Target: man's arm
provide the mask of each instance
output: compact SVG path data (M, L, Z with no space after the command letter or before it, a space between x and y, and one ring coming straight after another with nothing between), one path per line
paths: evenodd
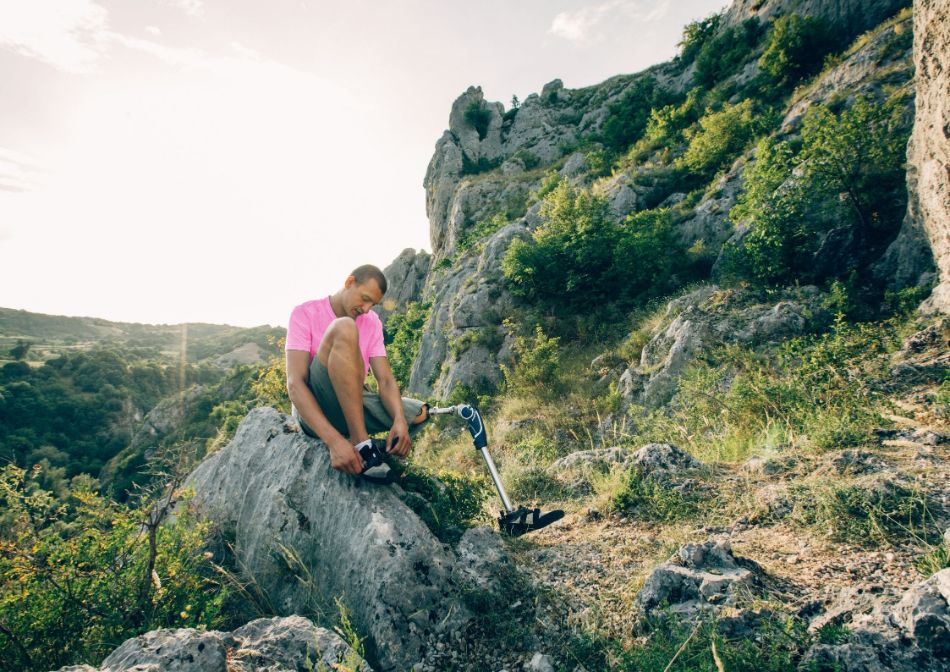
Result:
M370 366L378 383L380 399L394 421L387 440L387 448L391 454L406 457L411 449L411 443L400 391L391 369L387 357L379 356L370 358Z
M287 389L291 401L303 420L329 447L332 467L354 475L362 472L362 460L353 446L332 425L323 412L308 385L310 361L309 351L287 349L286 355Z

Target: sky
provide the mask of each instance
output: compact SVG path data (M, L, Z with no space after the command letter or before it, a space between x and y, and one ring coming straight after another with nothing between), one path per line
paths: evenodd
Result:
M243 326L284 325L293 305L335 292L353 267L368 262L384 268L405 248L430 249L422 181L436 142L447 127L451 103L471 85L481 85L487 99L509 105L513 94L523 99L557 77L570 89L595 84L617 74L635 72L673 57L684 25L721 9L726 0L375 0L0 0L0 307L144 323L212 322Z

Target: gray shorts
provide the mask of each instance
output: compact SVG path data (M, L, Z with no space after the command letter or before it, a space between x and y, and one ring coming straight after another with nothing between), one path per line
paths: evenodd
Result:
M344 436L349 434L344 415L331 382L327 368L315 356L310 366L308 385L322 411L332 426ZM379 395L364 389L363 398L364 417L367 431L371 435L389 431L393 423L393 418L386 409ZM410 398L402 397L403 412L412 435L426 423L412 424L412 420L421 412L426 402ZM301 418L296 408L293 408L293 415L305 433L316 438L316 434Z

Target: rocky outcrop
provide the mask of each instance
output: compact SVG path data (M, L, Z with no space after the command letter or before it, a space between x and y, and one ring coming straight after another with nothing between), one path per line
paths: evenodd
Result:
M650 408L656 408L668 402L676 391L680 377L689 363L703 350L726 344L739 344L751 346L780 341L803 334L822 322L826 312L822 307L818 290L811 286L788 291L780 300L763 302L756 294L742 290L720 290L716 285L707 285L669 302L663 324L655 330L641 353L640 360L620 376L618 388L626 400Z
M799 670L834 669L843 672L869 672L875 670L889 670L895 672L914 672L921 670L944 672L950 669L950 569L943 569L927 579L912 586L895 602L887 596L880 597L869 613L854 618L848 626L849 633L845 641L837 644L815 644L804 656L799 666Z
M407 304L421 298L431 261L431 255L423 250L417 252L411 248L407 248L388 266L384 270L384 274L387 280L388 288L382 304L374 308L384 324L387 316L392 313L404 310Z
M423 332L419 353L413 365L409 388L414 393L445 397L459 385L477 390L499 382L501 378L500 362L506 358L506 334L502 327L502 319L513 312L513 299L504 288L500 262L514 238L528 236L527 230L515 223L492 234L485 242L481 250L470 250L449 267L438 269L431 274L423 300L432 303L429 318Z
M950 94L950 6L943 0L915 0L914 5L914 48L916 71L916 115L908 152L908 216L926 232L939 273L938 283L923 308L928 312L950 313Z
M844 45L858 35L872 28L904 7L908 5L907 0L735 0L724 14L721 26L726 27L736 25L748 18L755 17L763 21L792 13L822 19L832 26Z
M735 606L740 597L750 595L758 580L754 564L747 561L741 565L732 553L729 542L711 540L700 544L686 544L668 561L657 567L647 578L636 597L636 603L641 619L646 621L671 615L684 620L693 619L705 612L725 606Z
M340 636L298 615L281 618L264 618L255 620L232 632L200 631L190 628L156 630L125 641L96 668L86 665L63 667L59 672L187 672L205 672L213 670L240 670L244 672L276 672L282 670L343 669L338 666L345 662L358 672L372 672L372 668L356 654Z
M256 408L244 419L230 445L206 458L188 478L185 487L195 492L191 505L216 522L233 541L238 563L253 578L278 613L289 614L321 607L342 596L358 632L367 635L367 657L383 670L406 669L426 655L428 637L445 637L468 619L452 575L455 557L400 499L398 486L372 486L331 468L326 445L301 433L293 420L269 408Z

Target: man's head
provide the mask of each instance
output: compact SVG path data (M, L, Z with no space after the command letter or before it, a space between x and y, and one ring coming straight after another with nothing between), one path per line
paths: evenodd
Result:
M386 278L380 269L375 266L367 264L354 269L347 278L341 291L340 296L343 310L346 315L355 318L367 312L375 305L381 302L388 286Z

